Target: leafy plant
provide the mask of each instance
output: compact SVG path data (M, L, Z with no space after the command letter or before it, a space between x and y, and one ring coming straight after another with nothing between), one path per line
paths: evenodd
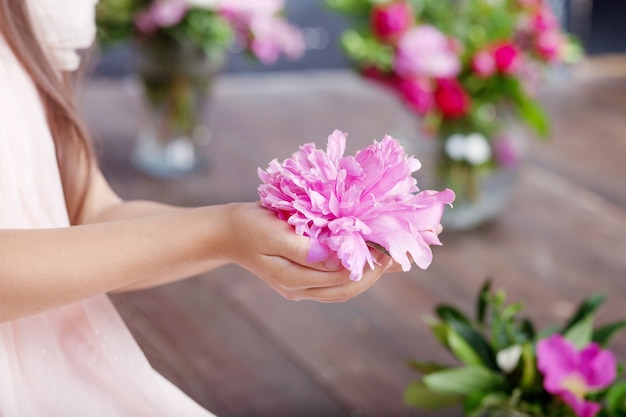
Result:
M600 294L592 295L582 301L573 315L564 325L549 327L538 333L530 320L521 316L524 307L521 303L507 304L505 291L492 291L492 280L487 280L479 291L474 317L470 318L451 305L442 305L436 308L434 317L428 317L427 322L436 338L461 364L454 366L412 360L409 365L422 375L420 380L411 383L406 389L405 400L408 405L422 409L438 409L462 403L464 414L471 417L490 416L562 417L569 416L590 417L626 417L626 382L620 379L621 369L612 353L604 348L616 333L626 327L625 320L594 327L594 318L605 297Z

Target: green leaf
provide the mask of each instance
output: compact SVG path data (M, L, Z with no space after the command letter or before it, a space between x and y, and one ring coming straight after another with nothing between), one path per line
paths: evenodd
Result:
M431 389L421 382L412 382L405 391L404 400L405 404L417 408L429 410L436 410L454 405L462 401L463 397L462 395L444 392L439 392Z
M424 384L434 391L464 395L468 395L478 391L487 391L487 392L501 388L505 385L505 381L503 377L497 373L485 367L473 366L465 366L467 367L453 368L444 370L427 375L423 379Z
M498 369L495 359L495 354L491 346L481 333L470 325L464 322L458 320L450 319L449 324L465 341L478 356L483 364L489 368L496 370Z
M447 336L447 332L448 326L446 323L442 322L431 316L426 316L425 320L427 324L431 329L432 333L439 342L439 343L448 348Z
M569 321L565 325L561 332L564 334L573 326L580 321L585 319L590 313L594 313L601 305L605 300L606 297L602 294L593 294L581 302L576 312Z
M522 120L530 126L540 138L546 138L550 129L549 120L543 108L536 102L525 97L519 96L516 102L518 113Z
M583 348L591 342L593 333L593 323L595 316L593 313L589 313L584 319L577 321L574 325L570 327L568 331L564 333L564 337L569 340L579 349Z
M441 305L436 308L436 312L439 317L445 322L458 321L470 324L470 321L465 314L456 308L452 306L446 305Z
M491 288L492 281L489 277L482 286L479 292L476 309L477 309L477 320L479 324L484 324L487 311L489 298L489 295Z
M446 369L450 367L432 362L424 362L416 360L410 360L408 363L409 366L424 375L425 375Z
M480 366L485 364L482 359L468 342L452 327L448 325L447 339L448 345L450 349L460 361L466 364Z
M626 382L620 381L612 386L609 390L606 395L606 403L607 411L611 414L615 413L619 411L626 411Z
M485 397L490 394L487 392L477 391L472 393L466 397L463 406L463 410L465 415L471 415L480 409L483 401Z
M525 388L529 388L533 386L537 375L537 371L535 358L533 346L529 343L524 343L522 351L522 373L521 377L520 382L521 387Z
M615 322L602 326L598 328L593 332L592 339L595 342L604 347L608 344L613 335L618 331L626 328L626 319L621 321Z
M528 319L523 319L520 325L520 329L525 338L524 342L525 341L532 341L535 337L536 334L534 326L532 322ZM523 342L520 340L518 340L518 342Z

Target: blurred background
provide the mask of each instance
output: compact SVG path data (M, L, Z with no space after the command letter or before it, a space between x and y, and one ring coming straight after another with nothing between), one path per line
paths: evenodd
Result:
M304 30L307 44L307 52L303 58L295 61L284 59L273 65L265 66L255 62L238 50L232 50L224 71L228 73L347 68L350 64L348 59L344 54L338 41L341 31L346 28L345 19L329 10L322 0L286 0L288 20ZM610 0L549 0L552 8L566 29L581 40L586 52L591 55L626 52L626 29L622 23L623 18L626 14L626 4L620 1ZM107 77L119 77L129 73L132 51L127 44L106 53L98 62L94 71L94 76Z
M614 0L555 0L550 3L562 26L581 40L586 52L578 64L559 66L537 95L552 125L546 141L526 141L526 153L506 207L495 219L467 230L444 230L442 247L435 247L432 267L386 276L366 293L346 303L326 305L284 300L246 270L232 265L177 284L111 297L154 366L200 403L220 416L327 417L463 416L459 405L440 411L420 411L404 403L405 389L420 376L406 364L409 359L456 364L460 361L438 343L425 319L441 304L453 305L473 317L476 297L487 276L492 278L494 288L506 291L509 301L525 304L524 313L540 328L568 321L582 299L597 292L609 296L595 317L600 324L626 319L626 117L626 2ZM206 108L202 107L203 128L196 143L204 161L185 175L156 176L139 169L130 157L148 116L144 88L132 65L138 53L128 43L97 51L78 99L94 136L104 172L116 191L126 199L150 199L185 206L257 200L258 167L265 168L272 158L285 159L307 141L323 145L334 128L349 132L348 155L391 133L427 165L429 160L418 144L418 118L390 91L356 74L338 39L348 23L319 0L286 0L288 21L302 29L307 49L302 58L263 65L238 48L231 48L224 66L215 77ZM617 335L610 346L620 360L626 360L626 337Z

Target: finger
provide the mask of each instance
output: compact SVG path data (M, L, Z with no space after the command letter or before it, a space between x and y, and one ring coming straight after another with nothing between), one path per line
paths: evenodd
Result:
M303 293L303 298L309 299L321 302L344 302L362 293L368 289L378 281L386 269L391 265L392 261L387 255L378 266L377 264L374 269L366 268L360 281L351 281L346 284L338 286L321 288L309 288Z
M316 269L309 265L302 265L280 256L264 255L262 258L263 266L263 270L267 271L265 274L265 280L274 282L276 286L286 290L304 290L310 288L320 288L340 286L347 284L351 281L349 275L349 271L343 268L334 271Z

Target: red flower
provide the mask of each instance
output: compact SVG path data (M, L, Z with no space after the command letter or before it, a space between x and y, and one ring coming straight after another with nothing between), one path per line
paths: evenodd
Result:
M371 24L374 35L381 40L387 42L394 42L413 25L414 21L413 13L410 4L406 1L399 1L390 3L375 5L371 14Z
M438 79L434 97L436 104L444 118L453 118L460 117L466 114L468 110L470 102L470 99L468 95L463 89L460 83L455 79Z

